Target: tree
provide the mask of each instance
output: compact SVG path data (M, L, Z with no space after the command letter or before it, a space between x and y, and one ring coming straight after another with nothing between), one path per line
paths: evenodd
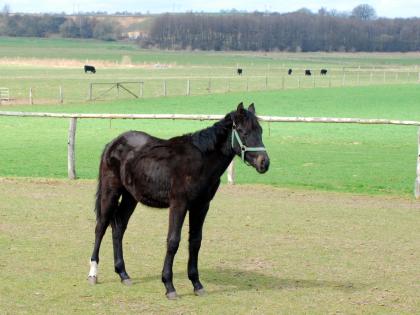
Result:
M367 4L361 4L357 6L352 10L352 17L356 18L357 19L366 21L370 20L374 20L377 17L375 9L371 6Z
M102 20L97 22L93 29L93 37L99 39L109 41L113 41L118 39L121 35L121 28L119 23L109 20Z
M5 4L2 9L2 15L4 16L8 16L10 13L10 6L9 4Z

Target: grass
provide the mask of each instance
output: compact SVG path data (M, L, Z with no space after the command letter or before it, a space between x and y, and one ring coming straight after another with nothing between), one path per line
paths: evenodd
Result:
M123 287L113 269L112 249L110 231L105 236L101 252L98 286L92 287L87 284L88 263L92 248L95 219L92 210L95 181L4 179L0 182L1 217L0 238L2 280L0 284L0 313L5 314L70 314L125 314L129 313L168 314L322 314L333 313L356 314L414 314L420 311L419 295L420 241L418 233L420 206L409 199L393 197L376 197L282 189L264 186L222 187L213 202L206 221L200 260L201 277L209 295L195 298L186 275L188 223L184 228L181 245L174 264L174 283L181 297L178 301L166 301L160 275L164 254L168 211L138 206L129 224L124 243L127 269L133 278L133 287Z
M414 66L420 64L420 55L416 53L304 53L278 52L225 52L175 51L151 50L140 49L134 42L108 42L93 40L67 39L57 38L30 38L0 37L0 43L3 57L73 59L84 61L89 59L115 61L120 62L123 55L129 55L134 63L169 63L181 65L206 65L233 66L240 65L249 67L256 66L260 67L269 65L276 66L283 64L295 66L301 66L305 65L337 67L337 66L354 67L361 65L362 67L383 66Z
M93 82L144 81L144 97L155 97L164 95L163 87L165 79L167 96L186 95L187 80L190 80L190 94L195 95L205 95L211 93L289 89L303 89L317 87L334 87L364 85L416 83L419 78L420 55L416 53L375 54L361 53L354 54L334 53L302 53L220 52L178 51L146 50L140 49L133 42L108 42L88 40L49 38L18 38L0 37L3 57L0 61L0 86L8 87L12 98L19 103L27 102L29 97L29 89L32 88L35 104L58 103L60 86L63 90L65 103L80 103L87 100L89 84ZM85 74L82 67L85 63L95 64L97 71L96 75ZM108 86L94 87L93 97L100 95ZM113 91L102 97L109 100L117 98L117 93ZM314 76L308 77L303 76L303 69L312 69ZM328 76L319 76L320 68L328 68ZM244 68L244 75L240 77L236 74L236 67ZM131 84L130 89L139 95L139 87ZM285 75L288 68L293 68L294 72L292 76ZM121 98L132 97L121 91Z
M293 187L374 194L392 194L407 195L412 193L416 166L417 144L417 131L416 127L304 124L264 124L264 140L271 158L271 170L263 176L238 162L238 183L261 183L284 187ZM297 116L329 116L420 120L420 112L418 108L419 91L416 85L403 86L363 87L328 89L294 90L275 92L243 93L189 97L177 97L114 102L83 105L4 107L13 110L62 112L135 113L184 113L223 114L234 109L239 101L256 103L257 112L262 115ZM68 121L56 119L8 118L2 117L0 127L2 149L0 156L0 176L26 176L63 178L67 176L66 144ZM194 131L208 126L211 122L149 121L129 121L79 120L76 147L77 174L81 178L96 178L100 153L106 143L122 132L132 129L142 130L164 138Z

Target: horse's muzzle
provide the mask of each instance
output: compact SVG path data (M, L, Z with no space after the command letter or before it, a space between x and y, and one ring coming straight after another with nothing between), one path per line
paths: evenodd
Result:
M268 155L265 153L261 153L263 154L259 154L256 159L256 169L258 172L262 174L268 171L270 162Z

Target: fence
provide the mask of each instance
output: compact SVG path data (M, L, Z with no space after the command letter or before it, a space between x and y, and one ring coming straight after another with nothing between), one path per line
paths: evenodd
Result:
M9 89L6 87L0 87L0 104L3 101L8 101L6 102L10 101L10 96Z
M321 75L318 71L310 76L305 76L303 70L294 71L292 75L287 75L286 70L275 72L271 70L265 75L261 73L238 76L186 77L172 77L148 78L141 81L117 82L108 82L104 80L96 82L91 82L87 80L62 80L61 84L54 87L54 80L34 82L30 79L7 80L7 83L13 103L26 104L68 103L83 102L96 99L108 99L142 97L153 97L202 95L214 93L220 93L273 90L321 88L327 88L357 86L365 86L383 84L403 84L420 82L420 72L411 70L395 69L359 69L335 69L330 71L325 75Z
M223 115L197 115L175 114L88 114L66 113L52 113L30 112L22 112L0 111L0 116L30 117L59 118L70 119L68 134L68 179L76 179L75 146L77 119L159 119L182 120L219 120L223 118ZM334 123L384 125L420 126L420 121L409 121L399 120L377 119L347 118L311 117L290 117L268 116L259 116L259 120L267 122L275 122L312 123ZM420 199L420 129L419 127L418 138L418 149L416 175L414 192L416 199ZM228 167L227 177L229 184L234 184L235 173L234 172L234 160Z

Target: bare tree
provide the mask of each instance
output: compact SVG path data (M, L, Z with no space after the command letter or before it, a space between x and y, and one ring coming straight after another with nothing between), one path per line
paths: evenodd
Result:
M353 17L357 19L368 21L366 20L373 20L377 17L375 9L371 6L367 4L361 4L357 6L352 10L352 17Z

